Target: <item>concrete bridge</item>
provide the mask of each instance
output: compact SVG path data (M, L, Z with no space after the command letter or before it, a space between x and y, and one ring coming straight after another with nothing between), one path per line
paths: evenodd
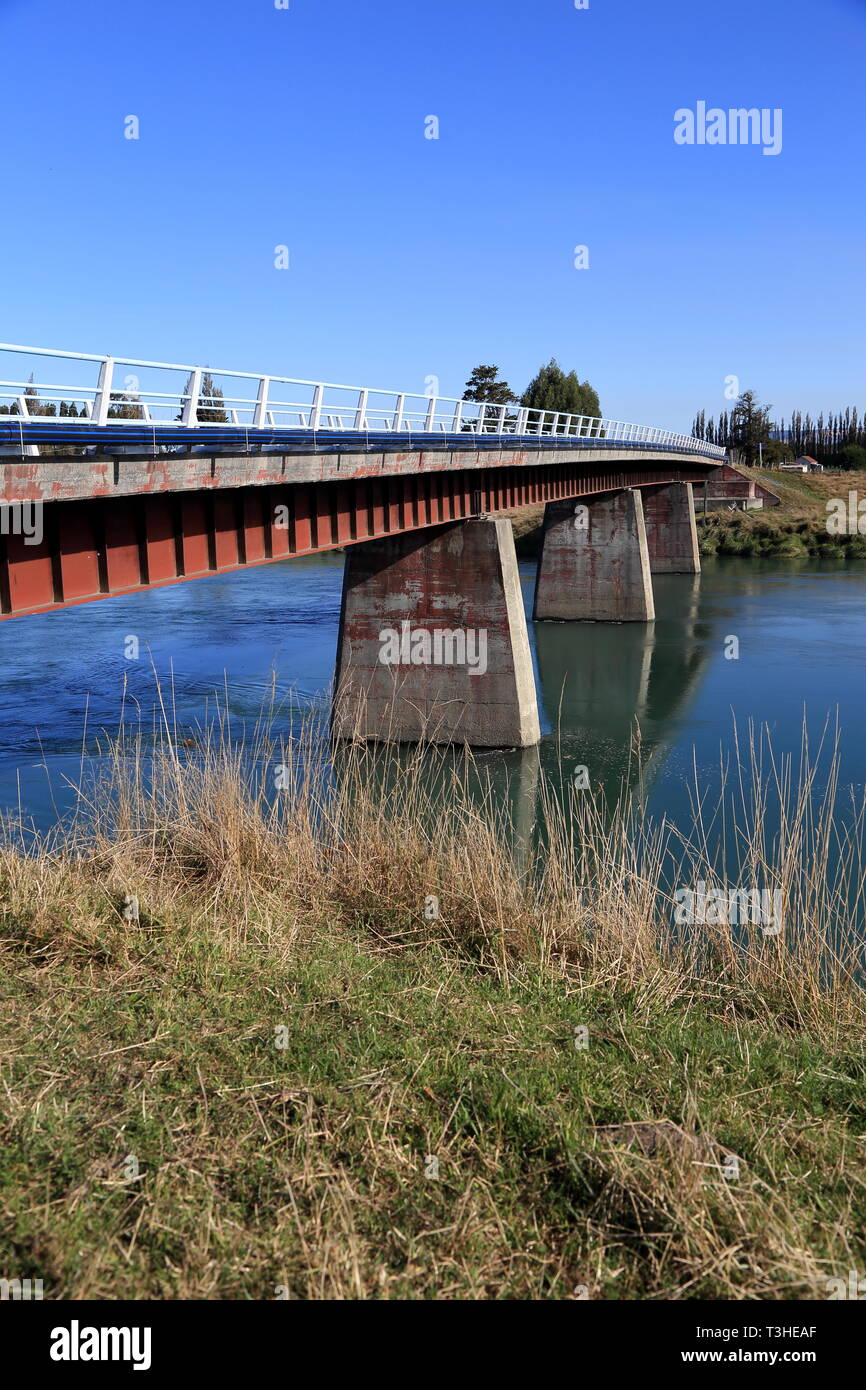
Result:
M337 736L409 741L424 738L482 746L530 746L540 738L535 686L511 526L501 511L547 504L533 613L537 621L653 621L652 573L699 572L693 489L704 488L724 463L724 450L687 435L626 422L184 366L0 345L28 373L0 386L0 618L11 618L328 549L346 548L333 726ZM72 363L66 382L44 381L46 358Z

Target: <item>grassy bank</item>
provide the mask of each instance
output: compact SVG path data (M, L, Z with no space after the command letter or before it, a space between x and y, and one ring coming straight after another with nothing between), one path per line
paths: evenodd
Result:
M768 487L781 498L778 506L754 512L715 512L703 517L698 510L699 543L702 555L777 556L827 558L861 558L866 556L866 535L832 535L827 530L827 503L832 499L847 499L849 490L858 488L857 473L805 474L742 468L742 472Z
M782 885L788 926L779 938L703 927L690 944L675 944L659 880L666 833L637 819L633 803L602 825L587 793L563 795L542 784L551 841L531 862L512 856L502 804L470 796L456 774L446 808L427 802L422 759L391 780L369 754L350 755L332 790L300 771L274 804L247 768L287 760L265 737L249 762L224 742L198 749L189 763L166 730L149 778L140 742L117 750L110 784L94 794L87 820L49 844L7 847L0 857L2 1112L0 1119L0 1273L42 1278L49 1298L346 1298L822 1298L826 1279L866 1265L866 1063L863 1000L852 976L860 948L829 939L845 874L858 874L851 853L831 872L832 807L770 762L759 794L740 813L743 881ZM682 853L682 882L715 875L708 810ZM782 834L767 847L764 819L774 795L785 808ZM127 896L138 897L139 920L124 920Z
M544 505L522 508L500 513L511 520L514 533L516 551L519 558L537 558L540 553L543 534Z

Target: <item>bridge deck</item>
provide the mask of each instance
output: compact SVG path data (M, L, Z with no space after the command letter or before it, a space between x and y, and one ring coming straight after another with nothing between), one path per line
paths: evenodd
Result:
M189 430L184 433L184 448L133 444L124 430L122 445L100 440L100 448L66 452L47 452L34 457L20 451L0 455L0 499L54 501L146 493L330 482L507 468L556 467L606 475L610 467L629 470L630 485L639 485L642 469L689 468L688 479L700 482L721 463L696 440L693 447L602 440L497 436L394 436L338 435L339 443L307 434L292 447L232 449L207 433L196 431L191 446Z

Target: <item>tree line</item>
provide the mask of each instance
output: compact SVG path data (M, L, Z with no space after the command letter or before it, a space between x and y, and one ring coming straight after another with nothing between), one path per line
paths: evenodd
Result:
M746 391L737 400L730 412L722 412L717 420L700 410L693 421L692 435L738 452L746 464L754 464L760 460L772 466L808 455L826 467L839 469L866 468L866 416L853 406L838 412L820 413L815 420L809 412L793 411L788 421L783 417L776 421L772 419L772 407L761 405L753 391Z
M32 373L24 393L29 416L82 419L87 418L87 411L83 403L79 409L74 401L49 402L40 399ZM224 392L215 385L211 373L204 372L201 379L196 419L200 423L227 423L229 418L224 405ZM107 415L109 419L144 420L144 412L138 395L134 392L111 392ZM11 405L0 405L0 414L17 416L21 413L17 400ZM192 377L189 376L183 393L188 396L192 387ZM175 418L179 421L182 417L182 409Z

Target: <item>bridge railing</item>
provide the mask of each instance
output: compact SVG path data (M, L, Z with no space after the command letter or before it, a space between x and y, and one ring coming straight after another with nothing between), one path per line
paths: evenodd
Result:
M505 436L592 439L688 448L723 459L725 450L688 435L622 421L526 408L517 403L483 403L429 394L394 391L120 357L107 357L0 343L0 417L12 415L23 421L46 423L63 418L64 428L136 425L184 427L200 430L229 425L252 431L283 429L308 431ZM72 364L68 380L55 381L57 361Z

